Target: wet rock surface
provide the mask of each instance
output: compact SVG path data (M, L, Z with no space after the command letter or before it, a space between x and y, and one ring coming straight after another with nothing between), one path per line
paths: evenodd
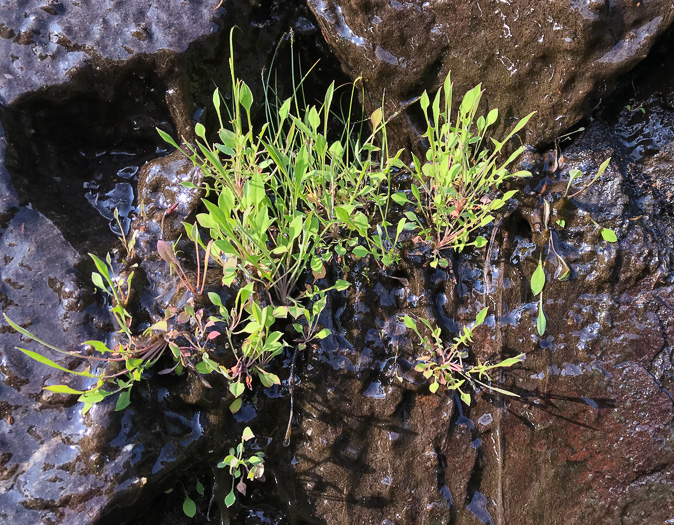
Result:
M80 390L92 386L92 380L77 378L44 366L16 350L15 345L39 351L35 343L14 333L3 319L0 329L0 414L0 460L0 516L5 523L43 523L76 524L112 520L122 507L121 515L128 515L130 507L145 508L147 500L174 486L176 478L188 464L194 466L196 457L209 457L218 447L212 444L229 441L221 408L213 409L226 395L217 381L212 381L210 390L204 393L190 377L155 377L134 390L132 406L123 412L114 412L114 402L97 405L84 417L75 398L44 391L46 385L67 384ZM80 265L80 257L51 222L37 211L23 207L15 214L0 239L0 305L7 316L42 339L65 350L78 350L78 344L90 339L106 340L109 320L106 307L95 304L92 286L83 286L75 267ZM49 357L64 367L81 370L88 364L96 368L99 363L51 353Z
M86 252L102 255L118 245L117 236L129 230L132 219L137 218L139 254L159 238L176 239L181 223L197 206L200 195L179 186L185 175L198 184L198 175L176 155L161 158L170 151L154 129L160 127L173 136L191 138L194 122L214 117L205 110L216 84L227 93L228 23L247 28L236 42L248 51L238 71L255 84L287 28L297 25L296 44L311 56L318 48L310 41L317 28L299 14L296 3L235 5L224 23L224 7L215 12L216 3L195 2L173 5L120 2L94 6L79 2L24 2L0 7L0 47L3 51L0 87L0 215L0 310L49 343L72 351L89 338L107 340L114 329L106 307L98 303L89 277L92 267ZM15 346L39 350L35 342L25 341L0 320L2 430L0 499L3 507L0 521L10 523L121 523L143 515L151 501L168 489L178 488L168 499L163 517L151 509L141 523L158 522L182 522L183 485L193 489L196 470L211 490L211 468L241 433L245 422L235 422L227 410L227 394L215 378L207 391L195 375L149 377L132 395L131 407L122 413L114 412L114 401L94 407L84 418L76 399L42 391L45 384L66 383L75 388L88 387L25 357ZM178 288L164 261L144 261L136 274L138 324L157 319L157 304L165 306ZM79 359L48 356L66 367L86 366ZM218 520L218 505L214 504L209 516ZM252 513L269 505L260 502ZM120 225L112 213L118 209Z
M9 105L22 95L49 86L66 83L74 72L89 64L98 67L107 62L127 60L141 54L153 54L163 50L182 52L194 41L217 30L218 26L213 20L217 3L199 1L168 4L159 1L143 2L132 2L113 0L103 3L86 0L26 0L17 4L8 2L0 8L0 52L3 75L0 79L0 104Z
M671 340L674 335L672 253L667 170L662 168L671 146L669 127L657 125L671 118L671 107L660 102L671 93L668 78L654 82L664 70L651 64L635 72L635 94L598 116L574 142L546 155L562 155L559 167L552 168L543 154L527 161L537 176L523 192L520 204L500 223L487 259L486 249L456 258L449 274L411 265L394 278L370 283L350 293L344 305L333 304L333 327L338 337L326 341L307 366L301 396L294 471L320 523L402 523L664 523L674 515L674 498L671 491L674 456ZM449 395L431 395L417 376L408 372L414 352L396 315L403 311L434 320L451 334L457 331L447 319L469 324L483 305L490 306L490 319L477 332L473 350L481 360L509 357L522 352L528 357L519 368L506 371L495 383L521 396L513 399L484 390L469 409ZM528 282L551 235L556 250L571 268L570 281L554 280L558 259L547 249L544 309L548 322L544 338L536 333L537 304ZM564 198L570 169L581 169L585 173L571 184L570 196L589 184L602 161L611 155L612 161L604 175L575 198ZM541 225L545 199L551 204L550 234ZM602 239L600 227L613 228L619 239L614 245ZM649 147L635 150L634 139Z
M591 108L612 92L618 75L627 71L644 58L655 41L674 20L671 4L665 0L639 3L623 0L616 2L597 1L583 2L552 1L544 5L526 0L502 2L407 2L380 0L366 3L336 0L310 0L310 5L327 40L352 79L362 75L369 92L364 104L370 111L377 107L384 93L389 116L427 89L435 92L450 70L457 98L480 82L486 91L488 108L498 108L502 116L501 127L510 127L520 118L532 111L538 112L527 129L527 142L544 145L586 115ZM425 129L416 115L412 114L391 123L391 130L399 134L400 147L417 144L416 132Z
M536 175L494 231L489 248L451 257L449 269L433 270L421 255L408 255L400 266L383 274L372 264L350 261L352 288L332 295L322 322L334 335L298 355L291 444L283 448L289 405L290 349L275 363L283 386L246 392L241 413L230 416L225 385L210 378L210 390L191 374L149 376L132 394L131 406L119 414L110 399L83 417L74 399L42 391L45 385L66 382L75 388L86 386L26 358L14 346L36 347L0 323L0 517L9 523L187 523L181 507L186 493L197 502L198 514L190 523L356 523L665 523L674 516L674 441L672 427L674 273L671 244L674 140L669 45L622 83L618 93L573 142L561 141L557 152L530 153L526 162ZM29 72L19 84L12 69L0 81L0 95L11 105L0 109L6 136L0 135L0 308L11 318L53 344L70 350L88 338L108 338L112 327L105 305L97 303L84 254L92 249L101 255L117 242L112 208L120 209L123 228L138 232L138 324L159 321L167 304L184 299L178 281L152 253L158 239L174 240L199 203L200 193L179 187L180 180L199 181L200 173L176 153L169 154L155 133L155 126L189 139L193 122L214 119L206 108L215 81L226 95L227 31L203 38L214 29L210 4L150 5L151 14L137 22L132 3L111 3L107 12L120 18L108 41L94 22L84 29L69 26L76 3L25 2L26 18L1 7L0 37L17 72ZM465 26L456 34L445 27L451 6L391 2L366 19L354 6L311 2L323 31L350 73L363 72L374 102L377 86L387 85L387 99L395 105L432 86L451 66L459 93L483 79L490 107L499 107L506 119L529 110L507 99L539 100L541 117L528 138L547 141L580 117L589 105L588 92L603 97L618 73L635 64L672 19L664 3L575 5L546 19L532 3L460 4L451 15ZM448 394L431 395L422 377L411 369L418 353L398 316L405 312L436 321L449 339L486 304L491 315L475 335L474 353L483 361L527 353L525 363L494 378L495 384L521 396L511 399L482 390L469 408ZM224 8L244 30L235 46L242 73L260 100L260 87L253 85L284 30L291 24L305 58L321 48L312 16L294 4L268 3ZM225 470L213 468L249 424L258 436L251 446L267 452L266 481L253 483L231 510L222 504L232 482ZM572 269L569 282L553 280L559 261L548 254L544 307L548 322L543 338L536 333L537 302L528 283L548 238ZM576 197L563 198L570 169L582 169L570 193L581 190L607 156L614 158L604 176ZM545 199L551 204L550 234L542 223ZM613 228L619 243L604 242L600 227ZM468 33L481 36L491 52L470 44ZM402 35L416 38L413 57ZM62 366L83 367L84 363L67 357ZM203 495L195 491L197 479L207 487ZM583 68L595 68L591 80Z
M136 249L137 254L145 257L156 252L157 241L161 239L168 241L174 241L184 234L183 222L188 220L201 203L204 192L198 188L204 180L201 170L197 167L178 150L165 157L148 162L141 168L137 189L140 212L132 224L132 231L137 232ZM196 188L186 188L181 185L182 181L194 184Z
M11 216L11 212L18 207L18 201L16 193L10 181L11 177L9 172L4 165L5 155L7 144L4 131L0 125L0 225Z

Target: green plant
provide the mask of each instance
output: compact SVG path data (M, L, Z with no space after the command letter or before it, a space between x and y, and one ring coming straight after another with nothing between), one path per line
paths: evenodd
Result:
M491 151L486 145L487 131L498 119L498 110L492 109L486 117L476 117L482 93L480 84L464 95L453 125L451 116L452 96L452 82L448 74L443 85L434 98L432 105L426 91L421 95L420 103L428 127L424 135L430 143L425 162L414 156L413 183L411 187L412 200L404 191L393 195L393 199L400 205L412 204L417 209L405 212L407 219L418 227L420 240L431 244L436 263L442 250L452 248L460 251L471 244L481 248L487 242L482 236L471 242L469 238L472 232L492 222L494 218L492 213L498 210L515 194L516 190L507 191L501 198L494 198L492 194L508 179L532 176L528 171L509 172L508 168L524 150L524 146L519 146L503 163L498 160L507 142L524 127L533 114L529 114L518 122L502 142L491 137L492 146Z
M50 390L80 394L85 407L119 391L118 410L129 404L131 385L170 348L177 374L189 367L202 380L208 373L225 376L233 399L228 410L238 412L245 392L256 378L264 388L281 384L280 378L269 370L269 363L288 348L294 348L290 381L292 421L292 386L296 354L331 334L319 322L330 292L344 292L350 284L327 271L346 256L372 258L380 268L399 262L403 232L411 232L433 249L433 264L446 264L442 251L486 244L484 238L470 239L477 229L488 224L516 191L495 195L502 184L512 178L530 176L526 171L511 173L507 170L524 149L519 146L505 162L499 161L506 143L526 124L531 115L519 121L502 142L493 139L487 148L488 132L499 116L496 109L476 119L482 93L479 85L464 96L454 123L451 118L452 85L449 76L431 104L426 92L420 97L430 148L424 163L414 156L411 190L394 192L392 173L407 169L400 160L401 152L389 152L384 111L377 108L368 119L352 119L352 107L340 117L332 104L340 89L331 84L322 100L315 105L303 104L302 80L282 102L267 81L265 93L266 122L255 128L252 89L236 76L231 58L231 104L215 89L212 104L219 126L210 132L200 123L195 126L196 143L180 145L164 131L157 131L170 144L182 151L203 172L204 206L193 224L184 223L187 238L194 244L196 276L185 271L171 242L158 241L157 252L188 291L177 307L167 307L163 317L140 335L133 334L129 306L132 272L124 282L115 273L110 256L103 261L92 255L97 271L92 275L93 283L107 295L123 341L111 350L99 341L86 342L107 356L99 360L124 368L93 375L89 370L75 373L98 380L96 387L84 393L59 384ZM444 343L440 330L424 319L420 331L413 317L404 316L404 323L418 336L423 353L416 366L431 383L432 393L442 386L458 392L464 402L470 403L470 388L483 386L504 394L513 395L490 384L492 371L520 362L522 355L495 364L469 363L468 344L472 342L472 330L486 319L484 308L473 327L465 327L449 346ZM246 443L255 437L247 427L237 447L217 466L228 469L234 481L225 502L229 507L235 502L235 489L245 494L244 476L250 480L263 477L263 452L244 457ZM211 260L222 269L221 285L237 291L230 300L207 277ZM197 507L186 492L182 510L193 517ZM121 239L129 258L133 258L135 232L129 241L123 233ZM405 214L392 220L390 210L394 202L405 207ZM66 370L36 352L26 354L57 369ZM336 117L341 123L341 131L328 129ZM350 89L349 105L353 104L357 88ZM33 337L29 332L12 324L22 334ZM212 304L204 304L205 293Z
M228 468L229 472L232 477L232 486L230 491L225 498L225 503L227 507L231 507L236 501L235 489L245 496L247 488L245 480L251 481L264 478L264 453L260 451L247 457L244 457L245 443L251 440L255 437L250 427L246 427L242 433L241 442L237 445L236 449L230 448L229 455L224 458L217 466L219 468Z
M543 200L543 227L547 240L549 253L554 255L557 266L554 277L562 282L570 277L571 270L564 258L560 256L555 247L553 232L550 227L551 207L548 200ZM538 314L536 326L538 334L541 338L544 334L547 326L547 320L543 307L543 291L546 281L546 276L541 255L537 266L531 278L531 289L534 296L538 296ZM574 169L569 170L569 179L563 197L571 199L580 195L596 182L608 167L611 158L607 158L600 166L597 172L590 182L584 185L577 191L569 196L569 191L573 184L574 180L583 175L582 170ZM591 223L599 229L603 239L608 242L617 242L617 236L613 230L601 226L590 218ZM561 228L565 228L566 222L562 219L558 219L554 223Z
M114 217L120 230L121 236L118 238L122 244L124 248L127 255L127 259L130 260L135 258L135 245L137 237L138 231L134 231L130 238L127 238L121 221L119 217L119 212L116 207L114 210Z
M422 355L417 358L416 370L422 373L425 378L430 381L429 390L433 393L437 392L441 386L449 390L456 390L465 404L470 405L471 400L470 393L461 389L469 386L472 390L478 385L506 395L518 397L517 395L492 385L489 373L495 369L509 367L523 360L524 354L504 360L496 364L484 364L478 360L477 364L469 364L465 361L468 357L467 345L472 342L473 330L483 323L489 308L484 308L478 314L472 327L465 326L453 340L453 344L447 346L443 340L440 327L433 328L430 322L425 319L419 319L430 335L422 335L415 320L409 315L403 316L403 321L406 327L414 332L420 341L422 351Z
M85 403L82 411L85 415L92 405L112 395L119 394L115 410L122 410L129 405L132 386L141 379L144 371L154 365L168 346L167 342L154 326L147 329L142 339L133 335L130 328L132 318L126 308L130 294L133 272L124 280L117 276L112 266L111 255L107 254L105 262L94 255L90 254L99 272L92 272L92 283L110 297L112 302L110 309L125 341L118 343L112 350L104 342L93 340L82 343L84 347L91 349L101 355L85 355L79 352L63 350L40 339L29 331L15 323L4 314L6 321L18 332L53 352L106 365L105 369L96 373L87 368L83 371L71 370L62 366L37 352L22 348L17 348L30 358L59 371L78 376L97 380L95 385L85 391L74 389L66 385L51 385L44 388L53 392L79 395L79 401Z
M172 272L175 272L187 290L188 290L194 295L201 295L205 289L209 258L211 252L212 242L211 240L205 248L203 278L201 278L201 266L199 254L199 240L195 237L190 236L195 245L197 269L196 284L192 284L182 267L175 253L175 244L160 240L157 243L157 254L164 260L169 263ZM191 228L187 228L189 234L195 235ZM201 281L201 287L198 286Z
M546 277L541 258L539 258L538 265L531 278L531 289L534 296L539 296L538 306L537 329L539 336L543 337L547 324L547 319L544 313L543 306L543 291L546 280Z

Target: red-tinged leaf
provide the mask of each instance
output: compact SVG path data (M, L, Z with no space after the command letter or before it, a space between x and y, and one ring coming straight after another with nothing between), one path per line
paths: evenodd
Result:
M171 244L160 239L157 243L157 251L159 256L164 260L170 264L172 264L176 261L172 246Z
M241 481L236 485L236 487L237 491L241 493L241 494L245 496L246 494L246 487L247 489L245 482Z
M220 337L220 332L216 331L210 331L207 336L207 340L211 340L217 338L219 335Z

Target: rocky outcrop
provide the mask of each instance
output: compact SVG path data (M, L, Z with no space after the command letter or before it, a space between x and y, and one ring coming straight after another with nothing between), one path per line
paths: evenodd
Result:
M655 41L674 20L674 11L669 1L636 2L629 0L551 1L543 4L526 0L425 2L418 1L376 0L367 3L344 0L309 0L310 5L328 42L351 78L362 76L367 92L364 105L372 111L384 99L390 116L427 88L434 92L451 70L456 96L460 96L480 82L486 91L486 104L501 111L501 129L512 126L515 121L532 111L538 111L527 130L526 142L539 145L548 143L587 114L590 109L612 92L618 75L627 71L644 58ZM397 133L400 147L417 143L421 123L411 114L392 122L391 129Z
M350 264L350 291L332 294L322 322L334 335L298 354L291 445L283 448L290 398L287 379L292 353L275 361L283 386L248 392L236 417L227 412L226 386L209 377L210 389L192 375L151 375L134 389L129 408L115 413L112 399L83 416L75 400L43 391L45 384L86 385L28 359L14 347L36 347L0 323L0 521L11 523L182 523L185 493L198 502L197 523L220 518L223 522L392 523L664 523L673 516L674 450L672 431L674 264L671 245L674 223L672 163L674 151L670 46L610 103L573 145L562 141L559 152L529 153L524 166L537 174L495 230L490 249L452 256L450 269L429 269L424 258L411 253L400 267L384 273L363 261ZM286 28L294 25L296 43L304 51L317 48L315 23L292 2L228 4L214 13L215 3L55 2L25 1L20 8L0 7L0 116L7 135L0 134L0 306L4 314L54 345L73 350L85 339L114 337L107 309L94 295L86 251L102 254L117 244L111 210L124 205L122 224L139 230L136 307L142 324L156 321L179 287L163 262L150 254L159 238L173 240L198 204L200 193L178 186L181 181L199 182L199 172L156 137L155 126L188 138L194 121L209 121L207 106L215 82L226 95L228 23L247 28L235 36L238 69L260 99L259 73ZM636 5L604 2L539 3L510 2L344 4L310 2L329 42L351 75L363 74L373 108L385 87L389 115L452 69L458 94L482 80L488 106L500 108L503 126L532 109L540 111L528 139L545 143L571 124L610 90L617 75L641 59L672 19L671 7L657 0ZM403 311L436 321L449 338L485 304L491 308L486 324L476 331L473 351L484 361L526 352L524 364L495 377L495 384L521 396L511 399L482 390L469 408L448 394L431 395L424 380L411 369L417 352L398 316ZM222 504L232 482L225 469L212 469L248 424L252 426L266 457L266 482L255 482L229 511ZM537 304L528 283L547 239L541 225L544 198L552 204L555 247L573 270L569 282L555 281L555 260L548 259L544 306L548 321L545 336L536 334ZM608 155L614 157L606 174L585 192L570 200L562 198L571 168L586 172L574 185L578 190ZM390 124L414 143L414 111ZM616 230L618 244L604 242L598 224ZM78 359L60 358L63 367L85 366ZM207 486L204 494L197 493L195 478Z
M310 361L302 378L293 472L296 485L289 487L309 497L306 506L324 523L515 523L522 524L603 523L666 523L674 507L674 440L672 436L674 373L671 342L674 335L674 253L670 241L674 226L670 177L664 168L674 139L669 128L658 125L672 119L672 108L665 103L674 88L665 62L635 71L635 89L628 80L624 92L637 94L616 99L573 144L546 156L563 153L563 165L554 170L544 156L531 155L524 163L537 174L517 207L500 223L491 251L456 257L451 274L409 264L391 277L360 282L344 303L333 303L334 338L327 339ZM484 304L490 307L490 319L476 333L473 350L482 361L526 353L525 363L496 377L497 385L520 395L514 399L483 391L469 409L451 395L431 395L420 377L408 371L414 351L397 316L401 311L432 319L452 333L455 321L468 324ZM541 226L544 199L552 205L551 226L556 249L573 270L570 281L555 280L557 259L547 251L547 281L543 294L548 327L542 338L536 332L537 305L528 285L548 238ZM587 185L603 160L612 157L608 171L584 192L570 200L564 198L570 169L580 169L586 174L574 182L572 193ZM619 242L609 244L600 235L600 227L614 228Z

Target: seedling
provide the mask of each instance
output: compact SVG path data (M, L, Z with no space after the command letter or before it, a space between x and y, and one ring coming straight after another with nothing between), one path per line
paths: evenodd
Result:
M441 386L446 389L457 391L465 404L470 405L471 397L468 388L473 389L478 385L505 395L519 397L512 392L492 386L489 372L497 368L509 367L523 360L524 354L504 360L496 364L490 365L479 362L473 366L465 362L468 357L467 345L472 342L473 330L484 322L489 308L484 308L478 314L472 327L465 326L449 347L443 341L440 327L434 328L428 320L420 319L421 323L432 335L422 335L415 320L410 315L404 315L403 320L405 326L416 334L421 343L422 351L422 356L418 358L415 370L422 373L425 378L430 381L429 390L433 393L437 392Z
M245 443L251 440L255 437L250 427L246 427L242 434L241 442L237 445L236 449L230 448L229 455L224 458L217 466L219 468L228 468L229 472L232 477L232 486L230 491L225 498L225 503L227 507L231 507L236 501L235 489L244 496L247 491L247 486L245 480L252 481L257 479L264 480L264 453L258 452L245 458L244 459Z
M504 147L526 124L534 113L529 114L518 122L502 142L491 138L492 146L491 151L485 146L487 131L498 120L498 110L492 109L485 117L476 117L482 94L481 85L477 86L465 94L453 124L451 115L452 95L452 82L448 74L442 87L437 93L432 103L425 91L419 100L428 127L424 135L428 140L430 145L425 163L415 156L412 174L414 180L411 186L412 200L402 191L391 197L400 205L413 204L417 210L405 212L407 219L418 227L420 240L431 244L436 264L443 250L451 248L460 251L468 246L485 246L486 240L483 236L471 241L470 236L474 231L491 223L495 217L491 214L500 209L517 191L508 191L500 198L494 198L492 194L508 179L532 176L528 171L509 172L508 168L524 150L524 146L520 146L501 164L498 159Z

